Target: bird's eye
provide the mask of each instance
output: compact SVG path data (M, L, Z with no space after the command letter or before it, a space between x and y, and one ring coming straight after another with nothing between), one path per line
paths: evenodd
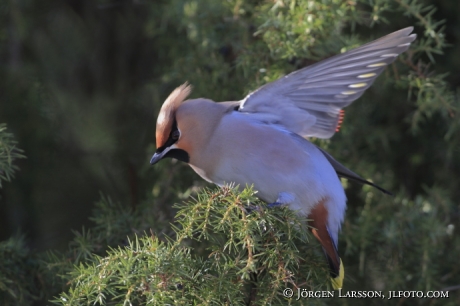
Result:
M174 141L175 140L179 139L180 133L178 130L176 130L172 132L171 137Z

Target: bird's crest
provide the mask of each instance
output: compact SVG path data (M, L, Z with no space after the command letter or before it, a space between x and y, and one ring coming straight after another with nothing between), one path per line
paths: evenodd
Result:
M156 130L156 141L157 147L161 147L165 143L169 136L171 132L173 125L175 121L175 113L177 109L186 98L190 94L192 87L186 82L174 90L165 101L161 108L157 119Z

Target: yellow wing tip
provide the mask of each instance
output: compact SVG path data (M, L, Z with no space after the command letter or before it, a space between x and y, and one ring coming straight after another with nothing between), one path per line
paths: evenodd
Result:
M342 289L343 282L344 276L344 266L343 266L341 258L340 259L339 275L337 277L333 278L331 278L331 282L334 290Z

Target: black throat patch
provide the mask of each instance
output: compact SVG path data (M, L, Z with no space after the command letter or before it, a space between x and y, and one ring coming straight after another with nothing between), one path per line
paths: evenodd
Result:
M176 148L168 151L162 158L174 158L180 161L184 162L189 163L190 159L189 154L185 151L181 149ZM172 134L178 130L176 121L174 121L171 131L167 140L164 144L163 146L159 147L156 151L156 153L161 153L166 149L170 147L178 141L178 139L173 139Z

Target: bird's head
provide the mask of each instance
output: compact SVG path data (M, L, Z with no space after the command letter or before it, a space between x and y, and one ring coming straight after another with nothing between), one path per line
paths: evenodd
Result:
M189 163L189 155L179 144L181 137L181 132L178 126L177 118L177 112L182 103L191 92L191 86L185 83L173 91L166 100L162 106L157 119L156 130L156 141L157 149L150 162L152 165L164 158L171 157Z
M187 163L194 158L198 159L203 158L203 151L212 135L212 134L227 108L220 103L216 103L208 99L203 98L184 101L191 92L191 86L185 83L173 91L165 101L159 113L156 126L156 141L157 149L150 162L152 165L164 158L171 157Z

